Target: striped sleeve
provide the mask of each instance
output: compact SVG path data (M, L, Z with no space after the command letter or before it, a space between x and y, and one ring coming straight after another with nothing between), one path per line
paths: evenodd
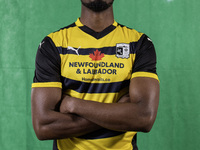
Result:
M61 60L57 49L50 37L45 37L38 47L35 64L35 75L33 81L32 88L39 87L55 87L62 88L61 79Z
M137 77L148 77L153 78L158 80L158 78L156 70L156 54L154 46L152 42L149 37L144 34L143 34L139 41L138 42L136 49L136 55L134 64L132 70L132 78Z

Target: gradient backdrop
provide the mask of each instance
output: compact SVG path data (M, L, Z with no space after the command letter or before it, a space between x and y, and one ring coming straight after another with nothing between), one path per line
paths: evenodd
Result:
M115 0L114 6L115 20L120 23L145 33L150 36L154 43L157 51L158 63L157 67L161 86L160 102L157 119L150 133L147 134L143 133L138 133L138 143L140 150L200 150L199 136L200 132L200 87L200 57L200 17L199 0ZM0 0L0 98L0 150L48 150L52 149L52 141L41 141L37 140L32 127L31 116L31 106L30 97L32 80L34 73L34 64L37 47L42 39L51 32L55 31L75 21L80 15L80 0Z

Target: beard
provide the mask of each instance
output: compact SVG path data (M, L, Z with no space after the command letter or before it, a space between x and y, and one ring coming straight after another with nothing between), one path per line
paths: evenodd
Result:
M92 2L86 3L81 0L82 4L86 7L95 12L101 12L107 9L111 6L112 6L114 0L112 2L108 3L107 3L104 1L100 0L96 0Z

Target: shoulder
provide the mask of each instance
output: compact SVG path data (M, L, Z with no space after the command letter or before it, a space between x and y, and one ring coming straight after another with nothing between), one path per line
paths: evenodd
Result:
M142 37L142 36L146 35L144 33L140 32L133 28L131 28L127 26L123 25L119 23L118 22L118 27L117 25L118 30L120 30L125 36L129 37L129 40L130 38L132 42L138 42Z
M46 36L51 39L54 43L56 47L60 47L61 46L63 42L66 42L63 40L67 40L67 34L75 28L76 28L76 26L75 22L71 24L62 28L61 28L58 30L49 34L49 35Z
M142 48L145 50L146 48L151 47L153 48L154 46L152 41L149 36L148 36L144 33L136 30L136 29L128 27L119 23L118 22L117 29L119 30L117 30L119 34L118 35L118 36L122 36L122 35L126 37L131 41L131 45L133 46L134 52L139 51Z

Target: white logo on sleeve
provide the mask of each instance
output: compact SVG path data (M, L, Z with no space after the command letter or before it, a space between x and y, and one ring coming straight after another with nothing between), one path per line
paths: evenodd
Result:
M80 45L78 49L76 49L70 46L68 46L67 49L70 50L75 51L77 55L79 55L78 51L80 47Z
M153 41L149 38L146 39L152 42Z
M41 47L45 42L46 41L42 41L39 46L40 49Z

